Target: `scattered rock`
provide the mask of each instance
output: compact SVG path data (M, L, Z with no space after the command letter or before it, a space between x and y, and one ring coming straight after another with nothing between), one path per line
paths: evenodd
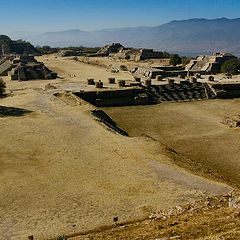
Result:
M170 237L167 237L154 239L157 240L171 240L175 239L173 240L181 239L181 236L174 236Z
M50 84L45 85L45 90L57 89L57 87L49 83Z
M240 209L240 197L238 196L232 196L234 197L230 197L228 202L229 204L228 203L229 208L236 208Z

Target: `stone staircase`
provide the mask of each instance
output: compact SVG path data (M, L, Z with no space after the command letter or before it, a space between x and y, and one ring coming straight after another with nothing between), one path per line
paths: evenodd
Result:
M189 83L187 84L174 84L158 85L152 86L151 90L151 94L155 96L155 102L159 103L167 101L187 101L191 100L210 99L215 98L215 95L211 89L208 85L209 84L197 83Z
M11 70L12 69L12 65L11 61L7 60L5 61L4 61L0 63L0 76L7 75L7 72Z
M202 59L204 60L198 61L194 64L190 70L193 71L202 71L206 70L209 66L209 60L206 58Z
M212 89L209 85L208 83L203 83L204 89L205 87L206 94L208 99L212 99L216 98L216 94L214 93Z

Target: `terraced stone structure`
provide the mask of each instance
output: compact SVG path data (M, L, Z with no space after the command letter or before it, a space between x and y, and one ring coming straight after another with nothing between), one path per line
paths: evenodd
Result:
M153 67L155 68L149 67L138 67L132 70L132 72L133 76L138 77L147 77L153 79L157 78L157 76L164 77L176 77L180 75L182 76L186 76L187 75L187 71L185 71L184 67L180 66L175 66L177 67L171 66L161 66L157 67Z
M108 56L110 56L115 59L122 59L134 61L142 61L150 59L160 59L167 58L165 54L165 53L159 51L155 51L152 49L143 49L127 48L121 47L117 53L113 53Z
M12 69L12 63L8 58L4 58L0 63L0 76L7 76L9 71Z
M193 60L192 59L188 65L186 65L186 71L187 71L193 74L196 73L202 73L200 74L209 73L219 73L221 70L221 65L226 61L231 59L235 59L237 58L233 55L229 53L214 53L210 56L205 55L201 56L198 56L197 59Z
M198 81L195 77L190 80L181 80L177 83L174 79L169 79L168 84L152 84L151 79L147 79L144 84L137 82L136 83L140 85L130 84L125 85L125 80L119 80L119 89L108 89L92 91L86 91L74 92L74 95L81 98L86 101L98 107L121 106L142 105L157 104L165 102L178 102L185 101L204 100L211 99L240 98L240 83L227 83L221 84L217 83L205 82Z
M130 88L128 89L106 90L92 91L88 91L74 92L73 94L94 105L95 106L99 107L116 106L124 106L139 105L143 105L150 104L151 100L146 92L144 88Z
M119 50L124 48L124 46L123 46L119 43L112 43L111 45L107 45L103 47L98 51L96 55L101 56L108 56L108 55L113 53L117 53Z
M238 83L222 83L224 84L218 83L214 83L216 84L211 84L211 87L218 98L228 99L235 98L239 98L240 96L240 84Z
M108 56L114 59L122 59L134 61L138 61L152 59L160 59L166 58L170 57L166 55L166 53L159 51L154 51L153 49L137 48L127 48L122 45L119 43L112 43L111 45L107 45L102 48L97 52L96 56ZM94 57L94 54L90 55Z
M188 81L182 81L179 83L168 84L158 85L152 85L151 90L152 95L155 96L155 102L159 103L167 101L184 101L195 100L208 99L212 99L217 98L215 94L212 90L207 83L202 83L198 82L192 83Z
M158 51L154 51L153 49L139 49L139 52L135 58L135 61L137 61L151 59L159 59L163 58L163 53Z
M45 66L42 62L38 62L34 57L35 56L27 55L18 55L20 56L5 58L5 59L0 65L0 75L5 76L9 75L10 79L13 80L23 80L21 81L40 79L56 79L57 77L57 73L53 72Z

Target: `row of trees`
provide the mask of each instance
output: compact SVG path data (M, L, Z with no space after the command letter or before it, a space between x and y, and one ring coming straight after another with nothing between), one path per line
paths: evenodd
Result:
M174 55L170 55L170 64L174 66L175 66L179 64L183 64L184 66L188 64L192 58L188 57L185 56L181 57L177 54L172 54Z
M82 52L93 53L97 52L100 48L98 47L82 47L84 46L76 47L67 47L63 48L46 46L36 46L36 49L42 54L51 54L56 53L60 50L70 50L78 52Z
M174 54L170 56L170 62L169 63L174 66L175 66L182 63L182 59L178 54Z

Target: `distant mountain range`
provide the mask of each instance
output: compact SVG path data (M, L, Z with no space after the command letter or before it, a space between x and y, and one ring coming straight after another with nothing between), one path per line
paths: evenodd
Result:
M115 42L118 42L127 47L152 48L158 50L173 52L192 53L194 54L206 52L225 51L235 53L240 53L240 18L234 19L221 18L217 19L194 19L174 21L155 27L141 27L131 28L107 29L90 32L83 31L76 29L58 32L49 32L29 37L26 39L35 45L46 45L62 47L71 46L101 46Z

